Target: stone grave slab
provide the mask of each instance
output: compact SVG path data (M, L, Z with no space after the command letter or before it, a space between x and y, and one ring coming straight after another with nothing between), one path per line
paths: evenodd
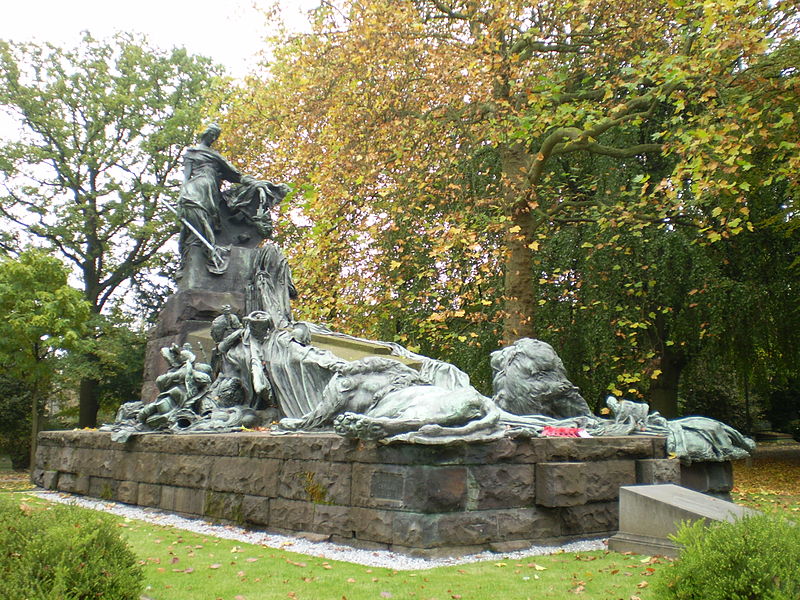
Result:
M619 497L619 532L609 539L609 549L620 552L634 552L640 554L678 556L678 547L669 537L677 532L682 522L704 520L708 522L721 521L732 521L757 512L730 502L673 484L659 484L655 485L620 486Z

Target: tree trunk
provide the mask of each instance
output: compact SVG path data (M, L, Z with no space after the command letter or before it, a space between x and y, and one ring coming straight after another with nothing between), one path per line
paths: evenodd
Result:
M39 402L38 395L38 385L34 384L31 394L32 409L31 412L31 433L30 456L30 469L35 468L36 464L35 457L38 444L38 435L40 428Z
M511 223L505 234L506 256L504 277L505 313L502 339L505 344L509 344L523 337L535 337L534 315L537 304L536 284L538 280L533 273L533 251L531 246L535 229L535 223L528 201L529 186L526 176L530 161L525 148L518 143L502 149L501 155L507 211Z
M81 428L94 428L97 424L97 414L99 406L99 381L95 378L85 377L80 380L79 401L79 419L78 426Z
M507 252L504 278L505 300L505 316L503 332L503 340L505 344L509 344L523 337L531 337L535 336L534 319L534 312L536 304L535 284L532 267L532 252L525 242L525 237L518 234L510 233L506 235Z
M745 412L745 420L747 433L752 433L753 429L751 409L750 395L749 374L744 378L743 385L744 398Z
M650 388L649 398L651 411L657 411L667 418L676 418L678 414L678 388L681 373L686 361L670 352L664 352L661 357L660 364L661 373Z

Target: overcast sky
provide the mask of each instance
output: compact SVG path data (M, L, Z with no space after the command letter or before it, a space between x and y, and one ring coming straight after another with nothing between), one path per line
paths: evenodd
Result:
M57 45L72 46L78 42L81 30L89 30L95 38L105 38L120 30L146 34L154 46L165 48L184 46L192 53L207 55L227 67L229 75L242 78L258 61L258 53L264 46L263 39L268 27L263 16L252 4L266 5L268 0L11 0L6 2L0 17L0 38L21 41L51 42ZM316 0L282 0L287 21L295 28L302 28L307 10L316 4Z

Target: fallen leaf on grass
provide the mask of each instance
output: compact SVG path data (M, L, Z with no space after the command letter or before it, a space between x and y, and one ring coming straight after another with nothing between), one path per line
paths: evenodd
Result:
M531 563L527 565L527 567L532 568L538 571L542 571L547 569L544 567L535 563Z
M641 582L637 584L637 588L642 589L648 587L649 583L646 581L641 581Z
M209 565L208 569L219 569L222 565L218 563L216 563Z
M286 558L286 562L291 565L303 568L307 566L307 564L303 562L298 562L287 559Z

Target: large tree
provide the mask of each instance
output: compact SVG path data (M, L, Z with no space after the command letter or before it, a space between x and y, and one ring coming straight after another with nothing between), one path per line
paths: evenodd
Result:
M184 49L161 51L148 47L144 41L122 34L109 41L99 41L86 34L79 48L70 49L0 41L0 106L18 122L20 130L0 141L0 170L3 176L0 198L0 218L17 239L0 241L7 246L32 238L56 251L73 265L93 314L99 318L124 288L147 270L156 268L164 262L163 245L177 231L174 219L159 203L174 197L182 149L191 142L201 117L201 106L218 69L206 58L188 55ZM98 382L89 374L80 382L80 426L95 426Z
M542 333L536 310L547 300L538 287L553 274L541 272L543 242L562 227L588 222L641 235L647 227L691 227L709 241L725 240L748 227L747 195L753 184L741 175L751 169L753 147L771 140L778 167L773 175L797 189L797 146L791 100L796 97L796 70L776 68L776 56L791 46L796 22L793 2L655 2L599 1L354 0L323 4L315 14L314 33L293 37L280 47L265 79L253 81L229 112L229 152L267 173L285 172L298 180L297 208L309 219L296 231L288 227L287 242L307 241L294 257L319 317L376 327L413 307L423 313L417 333L444 342L478 339L499 321L505 341ZM270 143L234 132L263 131ZM601 158L603 170L588 171L583 164ZM461 331L464 318L483 329Z
M54 358L59 350L78 349L86 336L89 305L82 297L80 291L68 285L68 269L57 259L38 249L28 249L17 258L7 257L0 258L0 314L4 315L0 322L0 361L3 365L3 376L19 383L19 388L28 392L30 402L32 455L35 448L41 410L54 375Z

